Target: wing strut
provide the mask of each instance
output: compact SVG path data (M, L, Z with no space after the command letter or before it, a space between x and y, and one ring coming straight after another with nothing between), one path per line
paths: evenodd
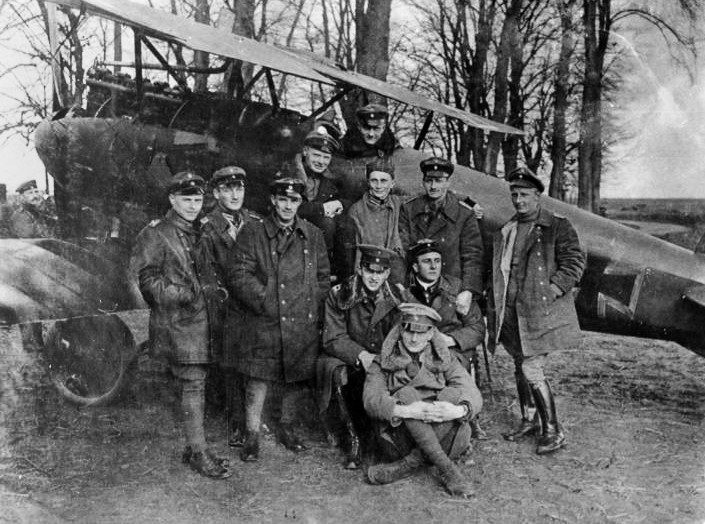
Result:
M426 115L424 123L416 140L413 147L415 150L419 150L431 125L434 114L434 111L429 111Z
M319 115L325 112L331 106L336 103L349 93L351 90L356 89L352 86L345 86L336 94L313 112L304 119L304 122L309 120L313 120Z
M188 88L188 86L184 79L180 77L176 73L174 69L170 66L168 62L161 54L151 42L145 36L141 36L141 41L148 47L150 51L157 59L169 74L179 85L185 92Z
M265 73L271 100L273 108L272 114L276 114L280 110L280 106L278 97L276 92L276 88L271 70L269 68L265 68Z

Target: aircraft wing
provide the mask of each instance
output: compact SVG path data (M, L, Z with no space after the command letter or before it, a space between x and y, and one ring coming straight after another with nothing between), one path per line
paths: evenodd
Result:
M512 134L524 134L522 130L431 100L402 87L351 71L347 71L305 52L266 44L163 11L158 10L126 0L48 0L53 3L77 9L81 9L143 31L146 35L181 44L192 49L257 64L264 67L325 84L339 86L352 85L397 101L458 119L471 126L496 132Z

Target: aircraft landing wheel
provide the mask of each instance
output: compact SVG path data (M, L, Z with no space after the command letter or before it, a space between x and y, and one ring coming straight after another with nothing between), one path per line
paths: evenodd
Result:
M57 322L49 326L44 336L45 346L45 356L48 363L51 380L61 395L69 401L81 406L105 406L117 397L126 380L127 368L136 354L136 350L134 338L130 330L119 317L111 315L101 316L77 318Z

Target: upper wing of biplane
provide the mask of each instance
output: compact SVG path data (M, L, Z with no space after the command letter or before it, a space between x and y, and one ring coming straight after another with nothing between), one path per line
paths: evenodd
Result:
M471 126L501 133L524 134L521 130L426 98L405 88L354 72L347 71L293 49L281 48L250 39L188 19L126 0L48 0L54 3L77 9L81 9L134 28L149 36L177 43L192 49L260 65L260 66L325 84L336 86L352 85L397 101L458 119Z

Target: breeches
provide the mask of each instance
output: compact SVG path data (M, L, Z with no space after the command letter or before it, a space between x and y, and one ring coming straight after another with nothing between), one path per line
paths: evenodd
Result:
M524 356L516 311L515 307L507 306L505 313L500 337L500 341L510 355L514 360L516 372L521 372L530 384L542 382L545 378L543 370L546 354L542 354L529 356Z

